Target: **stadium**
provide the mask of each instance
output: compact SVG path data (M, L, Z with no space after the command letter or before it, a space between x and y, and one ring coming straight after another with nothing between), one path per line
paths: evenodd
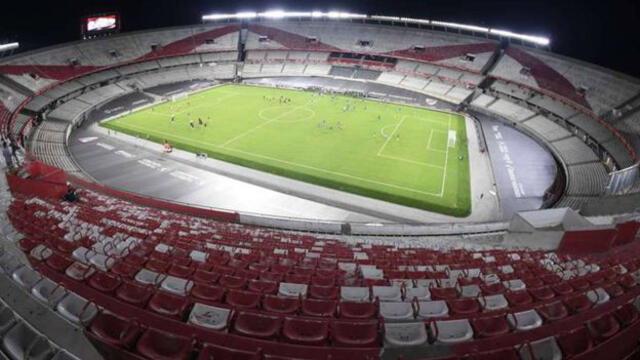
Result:
M640 359L640 79L551 51L551 39L487 27L419 18L343 12L293 12L279 11L204 14L198 24L122 32L119 13L94 14L83 19L83 40L20 52L17 43L0 44L0 119L6 167L0 206L0 359L441 359Z

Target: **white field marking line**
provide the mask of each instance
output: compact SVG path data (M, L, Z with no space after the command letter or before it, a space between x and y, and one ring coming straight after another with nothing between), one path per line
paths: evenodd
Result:
M223 100L225 100L234 96L236 96L239 94L229 94L231 95L215 98L216 102L208 103L199 105L192 107L188 107L184 110L178 111L179 112L169 113L169 114L163 111L155 111L155 113L159 113L166 116L170 116L173 114L175 115L185 113L185 112L200 108L204 108L212 106L216 106L220 104Z
M312 114L304 118L300 119L291 121L284 121L276 120L277 122L284 123L295 123L308 121L309 119L313 118L317 115L315 111L312 109L305 107L301 109L311 112L310 113ZM259 112L258 117L264 120L268 121L272 120L263 115L264 111L266 111L270 109L281 108L276 106L277 107L272 107L263 109Z
M395 156L380 154L382 155L377 155L377 156L406 162L419 165L441 169L444 169L444 167L427 163L426 162L422 162Z
M406 118L406 116L402 116L404 117L396 124L396 126L392 132L387 138L386 140L377 153L378 156L380 156L386 146L395 133Z
M291 165L310 169L358 180L408 191L426 195L442 197L442 195L440 194L422 191L398 185L390 184L356 176L319 168L308 165L300 164L263 155L226 147L224 149L231 151L247 154L252 156L259 157ZM128 126L158 135L164 138L176 138L186 140L192 143L197 143L209 146L213 144L210 143L187 137L177 135L172 133L168 134L164 132L154 130L134 125L128 125ZM220 147L215 145L213 146Z
M252 128L242 133L220 145L220 147L225 148L231 143L267 125L272 122L277 120L289 114L294 112L299 109L305 107L311 103L311 101L303 105L297 106L288 111L281 114Z
M448 164L449 150L449 146L447 145L445 157L445 164L443 172L441 189L440 196L441 197L443 196L445 188L447 171ZM449 113L448 125L447 134L450 130L451 115Z
M236 152L247 154L252 156L259 157L291 165L314 170L353 179L380 185L399 189L426 195L442 197L443 196L435 193L422 191L398 185L390 184L347 174L324 169L318 168L313 166L301 164L284 160L279 159L264 155L260 154L253 153L231 148L225 148L225 149Z
M427 144L426 149L429 150L430 150L431 146L431 143L433 135L433 129L430 129L430 133Z

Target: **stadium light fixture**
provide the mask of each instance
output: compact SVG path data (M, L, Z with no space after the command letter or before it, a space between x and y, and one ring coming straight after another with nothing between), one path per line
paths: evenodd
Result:
M263 17L273 19L280 19L286 17L293 17L295 13L287 13L283 10L272 10L261 13L260 16Z
M19 44L18 42L14 42L12 43L0 44L0 52L5 51L13 50L19 48Z
M486 33L489 32L489 28L470 25L461 24L448 22L435 21L431 21L431 25L442 26L452 28L457 28L457 29L473 31L478 32L482 32Z
M550 39L545 37L536 36L520 34L514 33L510 31L504 30L494 29L490 29L490 33L506 37L513 38L530 42L540 45L544 46L548 46L550 43Z

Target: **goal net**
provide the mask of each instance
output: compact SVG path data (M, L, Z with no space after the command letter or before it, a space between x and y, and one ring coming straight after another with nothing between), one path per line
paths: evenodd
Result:
M184 92L182 92L175 94L171 95L171 101L174 102L183 98L185 98L189 95L188 94Z

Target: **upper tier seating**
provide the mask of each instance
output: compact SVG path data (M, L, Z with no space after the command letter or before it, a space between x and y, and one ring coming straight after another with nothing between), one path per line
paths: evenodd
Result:
M17 193L7 213L14 227L24 236L16 245L27 255L34 272L5 257L0 257L0 267L22 286L42 294L42 285L62 283L67 292L60 295L45 291L43 296L53 303L59 315L83 328L106 357L139 356L150 359L231 356L235 358L339 358L370 359L411 346L443 346L461 358L466 354L504 356L511 351L555 358L575 354L629 354L640 329L640 315L631 303L639 294L640 265L637 247L612 252L611 256L572 256L542 251L457 248L436 249L419 240L385 239L332 239L215 221L137 205L88 190L80 190L80 202L68 203ZM586 349L573 345L577 338L570 334L579 333L594 345ZM618 339L614 345L606 339Z

